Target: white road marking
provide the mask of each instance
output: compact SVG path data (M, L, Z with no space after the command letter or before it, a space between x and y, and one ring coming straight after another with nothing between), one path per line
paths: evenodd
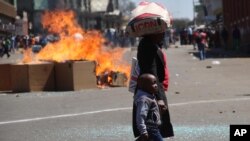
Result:
M0 122L0 125L4 125L8 124L19 123L35 121L37 121L49 119L63 118L68 117L72 117L86 115L101 113L106 112L110 112L126 110L132 110L132 107L126 107L122 108L117 108L109 109L94 111L79 113L71 114L67 114L51 116L41 117L25 119L17 120L6 121ZM208 100L194 101L179 103L169 104L170 107L179 106L189 105L196 104L214 103L223 102L241 101L243 101L250 100L250 98L232 98L234 99L230 99L214 100Z
M15 123L27 122L34 121L49 119L62 118L68 117L72 117L84 115L94 114L106 112L110 112L124 110L129 110L133 109L130 107L124 107L126 108L120 108L108 109L96 111L85 112L81 113L69 114L57 115L53 116L41 117L26 119L18 120L14 120L10 121L0 122L0 125Z
M245 101L250 100L250 98L231 98L233 99L228 99L214 100L208 100L194 101L179 103L169 104L170 108L172 106L181 106L185 105L198 104L212 103L225 102L240 101Z

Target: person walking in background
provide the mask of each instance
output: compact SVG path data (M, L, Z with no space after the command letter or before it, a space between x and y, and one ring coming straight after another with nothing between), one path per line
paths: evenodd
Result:
M170 30L167 30L165 33L165 37L163 42L163 46L166 50L170 45Z
M188 45L189 43L191 46L192 43L193 38L192 40L193 37L193 31L191 27L188 27L187 31L188 37Z
M187 45L188 43L188 38L187 29L186 28L182 28L180 32L180 41L181 45Z
M2 57L4 51L3 44L3 39L0 35L0 57Z
M197 41L199 34L199 33L196 29L193 33L193 49L196 50L197 46L198 42L197 44L198 41Z
M170 28L170 36L169 43L175 45L176 40L175 37L176 39L175 34L175 30L172 28Z
M160 123L161 125L160 113L156 100L155 94L157 93L158 89L155 76L151 74L146 74L146 73L141 75L138 79L137 83L138 89L136 94L134 98L134 103L136 106L136 124L138 131L139 129L140 134L139 138L135 141L150 141L148 140L157 141L163 141L163 139L160 133L159 129Z
M1 58L2 57L6 54L8 58L10 57L9 50L9 48L10 44L7 38L3 38L2 45L3 49L3 53L1 54Z
M144 35L140 41L138 48L137 55L138 63L140 70L140 75L147 73L154 75L156 77L156 81L158 86L158 91L155 95L157 100L157 103L160 109L160 110L165 109L166 109L163 114L162 112L161 119L162 123L159 128L161 134L163 138L171 137L174 136L173 128L170 120L170 116L168 107L167 98L165 92L168 89L163 86L168 86L168 72L167 71L165 62L164 55L161 49L161 48L165 33L163 32L164 33L159 33ZM135 137L139 136L140 134L136 126L136 105L134 105L133 108L133 130ZM166 80L167 81L167 85L162 84L164 83L166 84ZM135 96L137 94L136 90L135 92Z
M223 42L224 49L228 50L229 46L228 45L228 41L229 35L227 30L226 27L224 27L221 33L221 35Z
M221 46L221 39L220 32L218 28L215 29L214 38L214 47L216 48L220 48Z
M11 38L11 47L10 51L14 53L15 53L16 47L16 36L12 35Z
M24 37L24 41L25 49L28 49L30 44L29 43L29 39L30 39L29 35L25 35Z
M241 34L239 29L237 25L235 25L233 31L232 35L233 39L233 48L236 50L238 50L240 46Z
M200 60L205 60L206 56L205 48L207 45L206 46L207 42L207 39L206 41L207 35L204 31L203 33L203 30L199 30L199 34L196 40L197 41L198 49L200 57Z
M105 32L106 43L107 45L111 45L113 40L113 38L112 33L110 28L107 28Z

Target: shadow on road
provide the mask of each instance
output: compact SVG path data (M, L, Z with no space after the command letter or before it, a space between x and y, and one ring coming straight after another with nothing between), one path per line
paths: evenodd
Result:
M238 96L250 96L250 94L241 94Z
M246 52L234 50L228 50L228 51L223 49L219 49L215 48L216 49L207 49L206 52L206 58L250 58L250 51ZM195 57L199 58L199 54L198 50L193 50L195 51L190 51L189 54L193 54Z

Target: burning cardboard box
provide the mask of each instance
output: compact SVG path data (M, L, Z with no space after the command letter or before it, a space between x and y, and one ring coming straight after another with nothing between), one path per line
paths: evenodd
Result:
M97 88L97 84L95 70L96 65L94 61L69 61L71 62L59 63L55 63L55 71L56 89L59 91L68 91L86 89Z
M20 92L39 91L51 91L55 90L54 68L54 64L52 63L40 63L38 64L12 64L11 67L11 76L12 88L13 92Z
M111 72L110 76L111 74L111 81L110 85L113 86L118 86L123 87L127 86L127 78L125 74L120 72Z
M0 91L10 91L11 89L11 81L10 68L10 64L0 64Z
M103 73L97 76L97 82L98 84L101 88L106 86L117 87L126 87L127 85L127 78L125 73L110 71L112 72L109 72Z

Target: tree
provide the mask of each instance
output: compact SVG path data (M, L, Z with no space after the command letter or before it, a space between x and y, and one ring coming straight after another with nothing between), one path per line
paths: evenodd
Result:
M180 18L182 19L177 19L173 20L173 27L177 29L181 29L186 27L190 25L192 25L192 21L189 21L191 20L184 18Z

